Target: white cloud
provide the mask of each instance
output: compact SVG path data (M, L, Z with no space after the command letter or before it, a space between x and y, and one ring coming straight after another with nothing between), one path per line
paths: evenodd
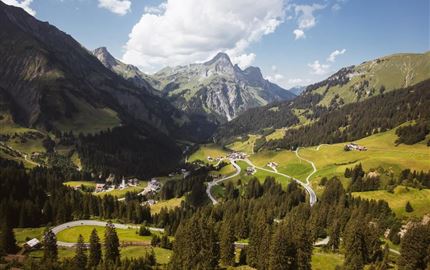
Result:
M129 0L98 0L99 4L98 5L99 7L104 8L112 12L122 16L123 15L127 14L130 10L131 6L131 1Z
M244 69L250 66L255 61L256 55L257 54L251 53L249 54L244 54L237 56L231 57L231 61L236 64L238 64L241 69Z
M166 4L167 3L163 2L157 6L147 6L144 8L144 12L146 13L159 15L163 13L166 9Z
M33 0L0 0L3 2L8 5L10 5L22 8L23 9L28 13L33 16L37 15L36 14L36 11L31 8L30 5L31 4Z
M312 63L308 64L308 65L311 69L313 74L319 75L323 75L327 73L329 68L330 68L330 65L324 64L320 64L318 60L316 60Z
M300 39L305 37L305 33L304 31L309 29L315 26L317 22L315 16L314 17L314 12L325 8L325 6L323 5L317 4L314 4L310 5L293 5L295 14L297 17L297 28L293 32L295 36L295 40Z
M303 38L305 38L305 36L304 31L299 29L295 29L293 32L295 36L295 40Z
M283 22L285 11L284 0L269 0L256 2L252 0L238 0L234 1L228 0L167 0L160 13L147 10L142 16L140 20L133 28L129 35L129 39L124 47L125 51L122 60L146 69L153 67L161 67L167 65L175 65L206 60L220 51L228 53L233 61L241 65L247 65L255 59L255 54L247 54L246 50L250 44L260 40L262 36L272 33Z
M335 62L337 56L344 54L346 51L346 49L341 49L343 50L338 51L340 50L336 50L331 53L327 59L327 61L331 62Z

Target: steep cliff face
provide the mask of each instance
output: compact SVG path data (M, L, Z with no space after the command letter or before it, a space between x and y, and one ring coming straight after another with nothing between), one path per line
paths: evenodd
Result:
M243 71L237 65L233 65L228 55L224 53L219 53L212 59L204 63L170 68L165 68L153 75L153 78L157 81L154 87L162 90L163 94L178 108L185 111L202 114L208 114L214 117L219 121L223 122L231 120L247 109L265 105L271 102L292 99L295 95L280 87L264 79L259 68L255 67L249 67Z

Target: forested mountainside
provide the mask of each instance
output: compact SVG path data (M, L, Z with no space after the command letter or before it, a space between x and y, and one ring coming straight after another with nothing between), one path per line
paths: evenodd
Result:
M232 121L221 126L218 131L216 137L219 140L227 141L239 136L251 133L260 133L279 128L286 128L308 124L319 119L322 115L339 109L348 104L362 101L400 89L408 87L430 78L430 52L422 54L400 54L384 57L355 66L343 68L327 79L321 82L308 86L305 91L294 100L275 103L263 107L251 109Z
M420 123L425 123L423 130L418 129L412 132L417 136L422 136L421 141L429 131L425 126L430 124L430 79L407 88L391 91L363 101L346 105L337 110L325 112L314 122L300 127L287 130L284 138L268 142L267 146L271 148L275 148L279 147L283 148L294 149L300 146L308 146L321 144L325 143L329 144L341 142L353 141L373 134L391 129L406 122L414 120Z
M153 95L144 87L136 87L105 67L88 51L70 36L47 23L39 21L19 8L8 6L4 3L0 3L1 22L0 27L0 87L2 102L2 116L3 122L16 123L24 126L40 128L46 130L80 131L84 132L101 130L136 121L148 127L147 132L153 129L171 136L183 135L180 129L187 129L187 134L199 135L204 133L205 126L204 122L199 123L200 128L189 131L190 127L194 127L192 118L179 111L164 99Z
M249 67L243 70L238 66L232 64L228 55L224 53L219 53L212 60L199 64L191 64L186 66L170 67L161 70L152 76L156 83L154 87L161 90L166 97L178 108L187 112L209 115L221 122L228 121L235 118L241 113L250 108L265 105L274 101L289 100L295 97L295 95L263 78L260 69L256 67Z

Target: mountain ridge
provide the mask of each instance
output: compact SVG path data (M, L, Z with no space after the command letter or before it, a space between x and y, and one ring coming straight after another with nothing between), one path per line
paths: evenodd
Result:
M186 111L213 115L217 120L222 122L229 121L236 117L241 113L250 108L261 106L276 101L291 99L295 97L295 95L263 78L261 71L258 67L249 67L243 70L237 65L233 65L229 57L226 53L218 53L215 57L203 63L196 63L183 66L169 67L164 68L152 76L159 83L154 87L161 90L166 97L173 102L176 107Z

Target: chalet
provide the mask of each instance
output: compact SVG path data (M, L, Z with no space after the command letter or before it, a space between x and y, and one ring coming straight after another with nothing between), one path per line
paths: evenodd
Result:
M346 149L350 151L354 150L359 151L367 151L367 148L364 146L359 145L355 143L351 143L353 142L350 143L345 146L345 150Z
M267 163L267 166L275 169L276 168L279 166L278 163L274 162L271 162Z
M34 238L28 241L24 244L24 248L28 250L35 249L39 247L40 247L41 243L38 239Z
M159 191L161 189L161 185L159 181L157 179L153 178L152 178L150 182L149 182L147 187L148 187L150 191Z
M101 192L105 190L105 186L107 186L103 183L96 183L95 190L95 192Z

